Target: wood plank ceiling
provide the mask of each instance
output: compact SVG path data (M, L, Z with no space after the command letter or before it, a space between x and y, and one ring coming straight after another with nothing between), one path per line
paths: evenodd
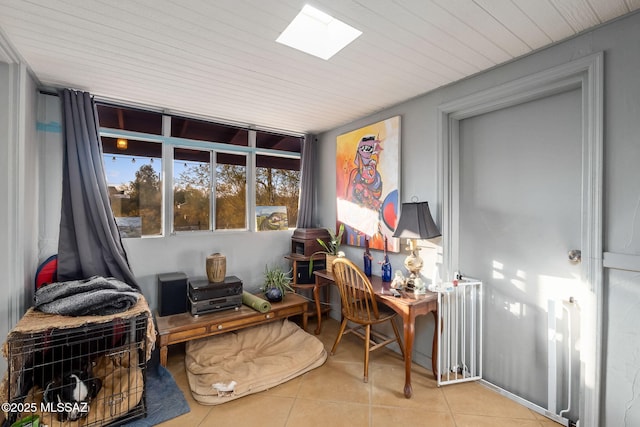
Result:
M88 91L100 97L199 116L295 132L322 132L545 47L640 8L640 0L309 0L309 4L363 31L362 36L327 62L274 42L306 2L301 0L0 0L0 62L25 62L43 87L71 87Z

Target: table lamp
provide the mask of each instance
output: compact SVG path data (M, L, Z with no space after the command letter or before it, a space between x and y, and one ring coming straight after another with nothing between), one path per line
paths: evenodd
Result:
M407 283L408 289L412 286L414 281L418 276L423 265L423 261L419 254L419 248L417 244L417 239L429 239L441 236L441 233L434 221L431 215L428 202L411 202L402 204L399 221L395 231L393 237L408 239L410 253L404 261L404 265L411 274Z

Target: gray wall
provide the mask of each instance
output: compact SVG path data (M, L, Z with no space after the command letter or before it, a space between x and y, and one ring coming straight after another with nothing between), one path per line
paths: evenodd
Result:
M155 308L157 299L156 290L157 274L178 271L184 272L190 277L205 276L206 257L212 253L219 252L226 256L227 263L226 270L228 275L234 275L242 279L244 289L251 292L256 291L263 281L263 275L266 265L281 265L285 268L291 268L283 258L291 249L291 231L245 232L208 232L152 238L124 239L124 244L133 272L138 280L151 307Z
M23 68L23 76L24 122L20 124L24 134L19 161L21 172L19 191L19 198L22 211L19 217L19 239L24 257L22 264L22 273L24 288L23 311L33 304L33 296L35 289L33 275L39 263L39 228L35 226L46 212L39 209L39 201L37 196L40 192L40 184L41 162L44 160L40 157L41 135L36 129L38 101L36 83Z
M12 117L9 113L10 106L9 95L11 84L9 73L9 65L5 63L0 62L0 131L0 166L0 200L7 202L0 203L0 240L0 271L10 272L12 268L9 256L11 252L11 246L10 236L11 230L10 225L9 196L11 192L10 184L11 180L9 164L10 164L10 142L11 136L9 132ZM5 337L12 326L14 322L11 316L11 298L3 298L0 304L0 336ZM7 366L5 358L0 358L0 370L4 372ZM11 278L11 274L7 274L7 278ZM10 286L9 290L13 290Z
M38 136L36 130L36 87L25 66L18 64L0 63L0 201L0 269L3 273L3 296L0 300L0 336L4 337L31 304L33 293L33 273L37 265L38 223L37 195L38 191ZM3 357L0 361L0 371L6 369L6 362Z
M338 135L397 114L402 116L401 201L409 201L413 195L422 201L428 201L436 213L441 208L441 200L437 200L437 109L440 104L601 51L605 53L604 148L604 250L611 260L605 263L605 366L603 405L601 412L603 426L627 426L640 425L640 390L635 387L640 375L640 283L638 275L640 268L640 159L640 87L638 78L640 66L640 14L635 14L510 63L403 103L320 135L318 176L327 184L318 189L317 217L322 225L335 224L335 142ZM418 321L415 360L428 366L433 328L431 317ZM401 268L405 254L391 256L393 270ZM362 252L349 249L347 255L359 260ZM375 262L381 258L381 253L374 253ZM427 263L424 271L429 272L433 266ZM439 261L436 256L430 263ZM436 223L441 221L437 214Z

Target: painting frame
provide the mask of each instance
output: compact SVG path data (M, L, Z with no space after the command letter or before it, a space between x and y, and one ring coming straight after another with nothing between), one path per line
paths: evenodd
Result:
M385 241L388 252L400 252L400 239L393 237L400 212L400 180L401 116L397 115L339 135L336 139L336 187L337 223L345 225L345 245L364 247L367 241L371 249L385 250Z

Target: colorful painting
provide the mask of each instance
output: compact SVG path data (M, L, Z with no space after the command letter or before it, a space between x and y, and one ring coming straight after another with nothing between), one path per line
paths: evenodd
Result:
M256 206L256 224L258 231L287 230L288 228L288 219L286 206Z
M400 115L386 120L355 130L337 137L336 164L337 178L336 176L337 214L338 221L345 224L346 245L365 247L365 239L369 239L370 248L382 250L387 237L387 250L397 252L401 249L399 239L392 237L399 217L400 145Z

